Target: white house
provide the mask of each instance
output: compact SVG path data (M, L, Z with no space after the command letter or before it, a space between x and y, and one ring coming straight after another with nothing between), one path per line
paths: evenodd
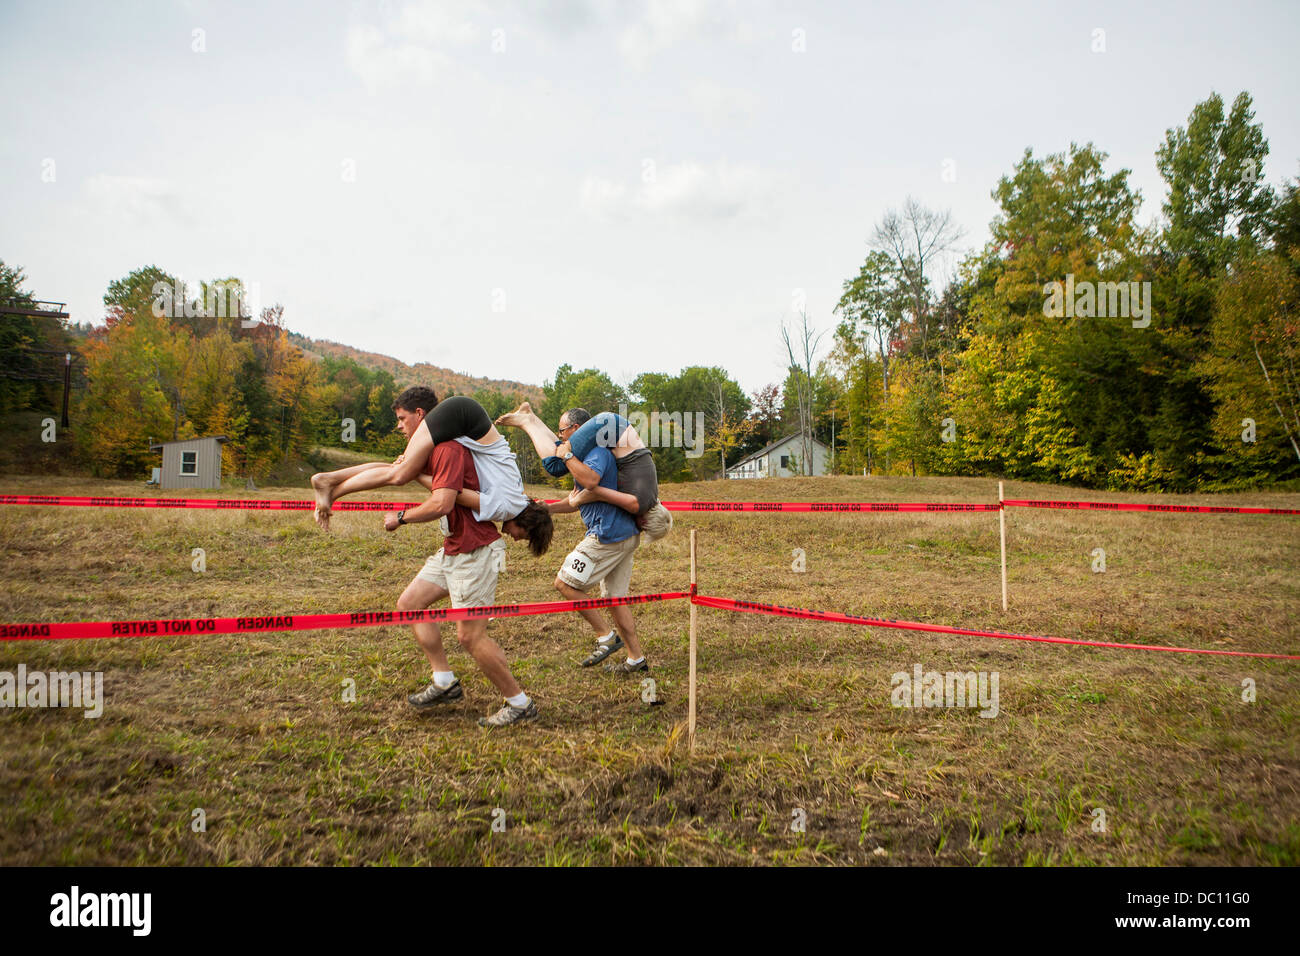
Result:
M812 454L811 467L799 467L803 452L801 436L795 433L770 444L728 468L726 474L729 479L773 477L787 477L803 474L817 475L826 473L826 467L829 450L824 444L814 438L810 439Z

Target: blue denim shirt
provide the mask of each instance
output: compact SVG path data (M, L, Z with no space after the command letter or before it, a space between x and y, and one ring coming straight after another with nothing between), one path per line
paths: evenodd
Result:
M603 412L593 417L579 427L569 439L571 449L574 455L584 462L591 449L598 446L608 448L616 447L619 438L629 425L627 420L612 412ZM543 459L543 465L548 474L557 477L563 477L569 473L563 461L557 456L549 456Z
M633 516L623 508L604 502L580 505L580 513L589 534L595 534L601 543L612 543L621 541L639 533ZM601 487L617 490L617 464L611 452L601 446L594 446L583 459L583 463L599 475Z

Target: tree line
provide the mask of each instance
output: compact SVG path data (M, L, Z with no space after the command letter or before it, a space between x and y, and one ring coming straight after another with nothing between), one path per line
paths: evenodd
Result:
M722 366L692 366L673 373L648 371L621 385L600 369L561 366L546 383L539 413L552 424L573 406L643 415L662 481L711 478L771 442L794 434L805 445L796 460L809 461L814 437L831 448L832 470L847 474L986 475L1132 490L1223 490L1300 477L1300 386L1296 305L1300 298L1300 197L1295 180L1275 191L1263 181L1268 144L1245 92L1228 107L1216 93L1194 107L1185 125L1168 129L1154 154L1166 188L1158 224L1139 224L1140 196L1092 143L1041 157L1028 150L991 191L999 206L984 246L953 263L960 235L950 216L909 198L870 229L869 252L856 275L844 279L832 327L820 330L805 312L780 323L778 344L787 377L747 394ZM222 311L222 292L243 303L243 284L234 277L189 288L152 264L110 284L100 325L68 325L37 317L4 316L0 333L0 415L56 406L58 386L24 372L41 356L68 349L84 360L85 387L76 393L74 441L82 462L99 476L136 478L157 460L148 442L223 434L226 473L258 479L323 444L391 458L404 447L390 405L400 390L390 373L331 356L315 361L290 342L281 305L251 317L241 305ZM0 264L0 301L31 301L20 270ZM521 432L508 430L528 481L548 481ZM493 417L517 405L521 396L484 388L473 394Z
M992 191L999 207L984 247L961 260L940 292L937 267L957 239L950 219L911 200L876 225L863 266L843 284L831 349L811 375L817 434L826 436L830 414L840 419L835 458L845 472L987 475L1133 490L1225 489L1300 477L1300 388L1296 305L1300 294L1300 201L1294 180L1275 193L1262 179L1269 146L1244 92L1228 108L1217 94L1194 106L1186 125L1170 128L1156 150L1157 167L1167 186L1160 224L1143 226L1137 220L1141 196L1128 183L1129 170L1107 170L1106 155L1090 144L1039 158L1030 149Z

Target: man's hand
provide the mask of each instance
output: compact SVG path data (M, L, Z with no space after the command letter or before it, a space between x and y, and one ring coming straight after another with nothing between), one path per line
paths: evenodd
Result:
M569 503L574 507L578 507L582 505L596 502L598 499L594 493L579 486L574 488L570 493L569 498Z
M389 512L384 514L384 526L386 531L391 532L395 531L400 525L398 519L398 512Z
M405 453L402 453L396 457L396 458L393 462L394 465L400 465L405 459Z
M562 459L565 455L570 453L572 449L568 440L562 442L556 447L555 456Z

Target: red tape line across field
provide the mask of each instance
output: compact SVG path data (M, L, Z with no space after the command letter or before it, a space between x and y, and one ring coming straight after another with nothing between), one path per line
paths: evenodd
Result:
M0 640L39 640L171 636L289 631L400 625L425 621L455 621L487 618L538 615L687 598L689 592L665 592L653 594L583 600L496 605L468 608L444 608L431 610L233 617L219 618L21 624L0 625Z
M1250 507L1171 505L1082 501L1031 500L1008 500L1002 503L1007 507L1021 507L1070 510L1134 511L1213 514L1274 514L1289 515L1300 514L1300 510Z
M806 618L812 620L826 620L838 624L864 624L868 627L892 627L907 631L929 631L933 633L951 633L965 637L999 637L1003 640L1020 641L1034 641L1045 644L1080 644L1095 648L1121 648L1127 650L1161 650L1181 654L1221 654L1228 657L1270 657L1285 661L1300 661L1300 654L1270 654L1250 652L1246 650L1207 650L1203 648L1178 648L1157 644L1116 644L1111 641L1092 641L1074 640L1067 637L1039 637L1025 633L1007 633L1003 631L972 631L964 627L949 627L944 624L920 624L906 620L890 620L886 618L863 618L856 614L841 614L837 611L816 611L801 607L788 607L783 605L761 604L757 601L736 601L728 597L711 597L706 594L696 594L689 601L703 607L714 607L726 611L743 611L750 614L774 614L787 618Z
M661 501L669 511L688 512L835 513L911 512L934 513L969 512L996 512L1006 506L1064 510L1142 511L1171 513L1300 515L1300 509L1289 509L1223 506L1205 506L1042 500L1006 500L1001 503L877 502ZM32 495L0 495L0 505L19 505L238 510L276 510L313 511L315 501L266 499L105 497ZM340 500L333 503L332 511L388 511L417 507L418 502Z
M309 630L400 625L425 621L449 621L562 613L589 608L600 608L688 598L696 605L731 611L774 615L830 622L968 636L1109 648L1291 660L1300 660L1300 655L1173 647L1068 639L959 628L783 606L697 594L693 584L690 592L671 592L602 599L498 605L471 608L357 613L212 618L0 625L0 640L44 640L171 636Z
M693 604L725 610L819 620L831 622L959 635L1048 643L1080 645L1108 648L1293 660L1300 660L1300 655L1292 655L1106 642L1026 635L1003 632L966 629L940 625L872 618L835 612L827 612L696 594L691 599Z

